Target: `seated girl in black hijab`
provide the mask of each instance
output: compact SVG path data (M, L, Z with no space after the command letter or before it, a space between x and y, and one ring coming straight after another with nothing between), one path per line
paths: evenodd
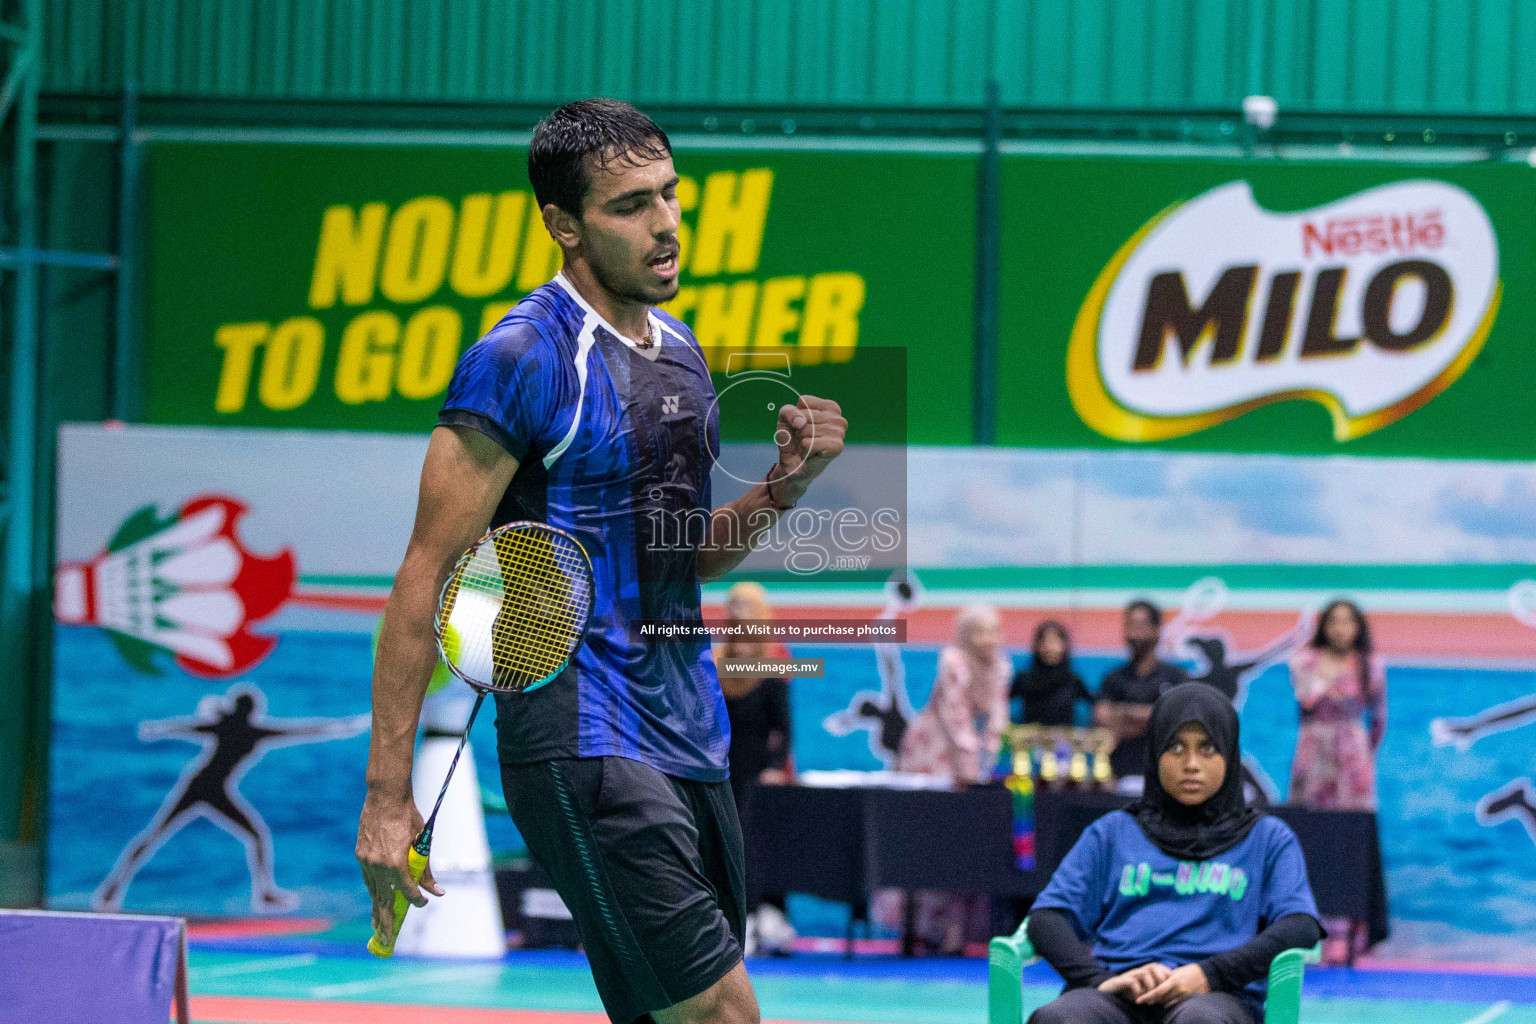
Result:
M1150 754L1144 798L1126 810L1112 812L1095 822L1069 852L1030 912L1028 935L1035 948L1067 982L1065 994L1035 1012L1029 1024L1257 1024L1261 1017L1270 960L1285 948L1313 946L1323 936L1299 844L1287 825L1248 806L1242 797L1238 718L1229 699L1209 685L1189 682L1169 689L1155 702L1149 724Z

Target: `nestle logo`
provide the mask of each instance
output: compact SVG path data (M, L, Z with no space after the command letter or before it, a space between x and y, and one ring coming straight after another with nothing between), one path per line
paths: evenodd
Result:
M1380 214L1326 219L1321 226L1310 220L1304 221L1302 227L1303 256L1310 258L1315 252L1324 256L1374 254L1392 251L1406 253L1418 250L1439 248L1445 241L1445 232L1440 209L1432 209L1416 213L1398 214Z

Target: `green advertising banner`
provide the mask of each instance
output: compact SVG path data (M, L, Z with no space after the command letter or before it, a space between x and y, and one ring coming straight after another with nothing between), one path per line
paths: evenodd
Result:
M417 432L430 429L458 357L521 296L551 279L561 258L543 226L526 177L526 149L508 147L156 143L149 148L150 213L147 312L147 417L151 422ZM900 442L898 423L919 443L958 443L969 439L975 188L975 159L968 156L725 148L679 150L683 287L670 309L690 324L707 350L790 350L807 392L825 369L861 370L859 352L882 347L906 348L907 415L857 439ZM895 406L886 394L870 408Z
M1308 162L1012 156L1004 160L999 442L1015 445L1082 448L1136 446L1223 451L1416 455L1528 459L1536 455L1536 389L1528 385L1536 366L1536 263L1536 171L1523 164L1413 165L1379 162Z

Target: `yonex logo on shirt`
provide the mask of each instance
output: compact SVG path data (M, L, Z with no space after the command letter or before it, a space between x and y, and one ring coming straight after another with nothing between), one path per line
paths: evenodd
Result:
M1247 888L1246 872L1222 862L1184 862L1179 863L1177 872L1154 872L1148 863L1126 864L1123 869L1119 887L1120 894L1130 897L1147 895L1152 887L1171 887L1180 896L1208 893L1226 894L1236 901L1241 900Z
M676 413L679 409L679 402L680 396L675 395L671 396L663 396L662 411L665 414Z

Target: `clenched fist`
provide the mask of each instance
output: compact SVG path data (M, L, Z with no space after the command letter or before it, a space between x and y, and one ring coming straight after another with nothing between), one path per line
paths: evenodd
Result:
M812 482L843 449L847 426L837 402L804 394L795 405L780 405L774 439L779 451L778 464L770 471L770 494L778 504L785 507L797 503Z

